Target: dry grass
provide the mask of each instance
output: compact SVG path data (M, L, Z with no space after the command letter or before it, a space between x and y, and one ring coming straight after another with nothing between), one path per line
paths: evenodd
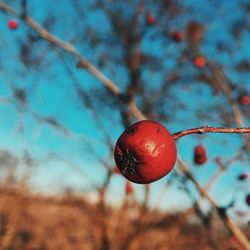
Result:
M105 250L118 249L140 249L144 250L161 249L189 249L196 250L201 249L205 250L212 249L240 249L235 241L228 235L215 214L209 224L202 223L197 216L192 213L170 214L155 212L142 213L141 207L133 205L135 203L126 203L119 209L110 208L101 204L92 204L81 198L72 196L64 197L48 197L33 195L15 190L0 189L0 237L1 249L6 250L61 250L72 249L76 250L101 249ZM250 234L249 228L245 228L245 232Z

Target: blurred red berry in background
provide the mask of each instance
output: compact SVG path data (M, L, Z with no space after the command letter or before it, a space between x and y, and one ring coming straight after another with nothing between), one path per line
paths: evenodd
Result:
M206 61L204 57L202 56L197 56L194 60L194 64L197 68L201 69L205 67L206 65Z
M244 93L242 93L239 97L239 104L243 106L245 106L250 105L250 96L248 94Z
M204 164L205 162L206 164L207 158L206 150L204 146L200 144L201 145L197 145L194 150L194 160L195 164L200 165Z
M146 21L147 25L154 25L156 21L155 20L154 14L153 16L151 13L148 13L146 17Z
M12 19L8 21L8 28L12 30L14 30L18 28L18 24L19 25L17 20L16 19Z

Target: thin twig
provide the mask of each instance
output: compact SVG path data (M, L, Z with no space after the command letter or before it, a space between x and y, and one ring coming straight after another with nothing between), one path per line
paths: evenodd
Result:
M202 126L204 127L193 128L178 132L174 134L173 133L173 138L176 140L184 136L192 134L196 134L211 133L250 133L250 127L240 128L234 128L218 127L206 126Z

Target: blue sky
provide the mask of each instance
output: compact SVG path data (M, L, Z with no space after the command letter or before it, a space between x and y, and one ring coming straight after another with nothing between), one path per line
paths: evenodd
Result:
M72 87L72 83L65 70L65 65L58 56L58 52L49 47L45 41L33 44L32 51L46 67L37 69L25 67L20 61L18 57L20 43L25 40L29 28L21 21L17 31L8 31L7 22L11 17L0 13L0 98L10 99L12 94L10 84L27 90L28 96L28 109L36 112L43 117L53 116L73 134L69 138L46 124L39 124L26 108L22 113L17 111L20 106L14 99L0 105L0 149L8 149L21 158L26 148L34 159L41 160L48 154L52 152L58 155L67 162L73 163L79 167L85 177L61 160L54 160L36 165L32 172L31 187L35 190L53 193L62 191L62 187L72 187L78 190L89 189L91 180L98 186L104 181L105 170L96 159L95 155L89 152L88 145L92 146L101 158L107 159L109 152L102 132L98 127L92 112L84 107L76 99L76 93ZM183 13L181 18L176 18L171 24L172 28L184 29L187 22L191 17L200 22L206 24L206 33L201 47L203 51L209 58L222 64L230 79L245 88L250 90L249 78L250 73L240 74L235 71L235 64L244 58L249 59L250 55L250 49L247 43L250 37L249 32L244 32L240 41L236 42L232 38L230 31L231 25L243 19L244 13L239 6L247 1L199 1L190 0L183 3L186 7L187 11ZM185 103L186 109L179 109L165 125L173 133L183 129L205 125L221 126L220 116L212 108L214 103L220 103L222 107L227 105L225 99L221 95L215 96L207 85L192 84L192 74L195 69L191 63L176 65L176 60L183 45L176 45L170 42L166 44L162 40L151 41L146 37L141 49L157 56L162 53L162 48L166 49L166 55L171 59L162 62L168 73L177 66L179 73L185 76L182 84L172 88L171 93L177 100ZM87 11L88 6L82 19L76 18L74 10L68 1L61 1L51 7L51 1L29 1L29 9L31 16L39 22L43 22L48 10L53 16L58 17L52 27L52 32L67 41L73 41L80 52L93 63L97 63L97 57L106 50L106 46L100 46L95 49L84 42L85 37L81 37L80 31L90 25L100 34L106 35L110 28L110 24L102 12ZM190 166L193 173L203 185L207 182L217 168L213 160L217 156L227 159L235 154L241 145L241 140L239 135L216 135L211 134L203 136L192 135L181 139L177 144L179 154ZM243 185L235 180L237 175L247 167L249 163L237 161L216 185L211 192L214 198L222 204L226 204L231 201L235 190L240 190L237 200L243 209L247 209L244 203L245 190L250 189L249 182ZM161 207L182 208L179 203L189 206L190 201L184 192L180 191L177 182L166 191ZM67 64L86 92L93 90L93 86L103 87L98 81L87 73L76 69L74 59L67 55L63 54ZM118 122L118 111L115 106L111 113L103 112L111 117L100 116L100 120L104 130L111 135L113 144L122 131L122 127ZM118 84L123 91L128 78L125 70L111 61L109 67L102 69L104 73ZM199 143L203 143L207 148L210 161L204 167L198 168L193 165L192 158L193 148ZM125 179L115 175L111 181L108 198L119 201L123 196ZM151 204L155 203L156 196L172 174L160 181L152 184L152 197ZM218 53L214 46L218 41L222 41L233 50L232 56L225 52ZM157 87L157 83L161 81L161 75L144 72L144 77L151 80L146 83ZM203 106L213 115L214 120L199 119L196 112ZM136 185L136 192L139 200L143 191L141 186ZM114 48L112 56L121 53L118 48ZM18 1L13 1L12 6L20 8ZM154 27L148 32L148 36L154 33ZM20 133L21 120L24 128ZM166 104L166 108L171 108L171 104ZM245 119L246 125L249 125L249 120ZM197 192L190 186L197 197ZM111 157L109 163L114 164ZM92 1L85 1L87 5Z

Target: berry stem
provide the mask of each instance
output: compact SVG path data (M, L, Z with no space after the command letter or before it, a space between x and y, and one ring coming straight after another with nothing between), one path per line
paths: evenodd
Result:
M196 134L211 133L250 133L250 127L238 128L231 128L219 127L205 126L201 126L203 127L193 128L185 130L175 133L172 135L174 139L175 140L176 140L184 136L192 134Z

